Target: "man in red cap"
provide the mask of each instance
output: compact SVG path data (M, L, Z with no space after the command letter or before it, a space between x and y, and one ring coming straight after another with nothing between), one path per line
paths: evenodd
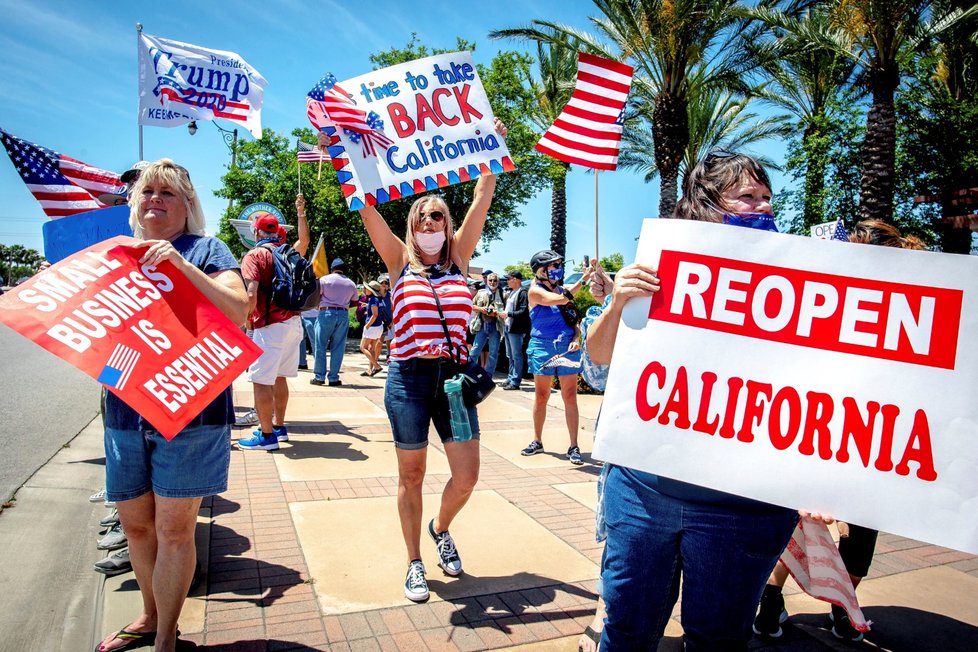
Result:
M298 348L302 338L302 329L299 312L282 309L269 300L272 282L275 276L274 261L271 249L284 242L284 228L273 215L266 214L257 218L253 224L257 245L243 257L241 268L249 298L251 310L250 325L253 330L253 340L264 352L248 369L248 379L253 385L256 411L260 427L248 438L239 440L237 446L244 450L275 450L279 448L279 441L288 441L285 417L289 394L286 378L298 376ZM300 195L295 199L298 218L298 239L293 248L304 256L309 244L309 230L306 218L304 198Z

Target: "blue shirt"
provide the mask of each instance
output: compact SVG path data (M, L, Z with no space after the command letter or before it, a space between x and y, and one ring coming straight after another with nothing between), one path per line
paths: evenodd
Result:
M217 238L185 234L180 236L172 242L173 247L189 262L207 274L233 269L240 269L238 263L225 243ZM154 426L137 413L116 395L103 389L105 399L104 406L104 422L106 427L122 430L155 430ZM230 424L234 422L234 414L232 390L230 386L184 427Z

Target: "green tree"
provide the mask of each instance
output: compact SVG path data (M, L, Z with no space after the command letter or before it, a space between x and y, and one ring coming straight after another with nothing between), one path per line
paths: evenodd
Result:
M510 273L514 271L519 271L522 275L524 279L532 279L533 273L529 263L524 261L520 261L515 264L506 266L504 269L505 273Z
M860 200L860 212L863 219L893 220L896 185L896 124L895 95L901 81L900 61L923 48L929 40L952 26L964 15L957 10L935 15L931 10L931 0L836 0L832 10L833 21L850 39L853 47L842 50L856 61L860 74L858 79L871 96L872 102L866 117L866 135L863 143ZM825 44L838 43L833 38Z
M0 281L5 280L8 286L14 285L19 278L32 276L37 273L39 265L45 258L36 250L19 245L0 245Z
M804 171L803 229L825 221L823 205L826 201L825 178L828 163L827 152L832 147L829 130L835 117L829 111L839 105L838 98L852 76L855 66L852 58L843 53L847 45L846 36L832 26L830 13L826 5L797 7L794 1L782 11L762 6L743 13L762 23L766 29L760 30L756 39L749 40L746 46L748 54L757 64L756 68L763 83L755 92L759 97L780 109L788 111L794 118L794 131L801 131L800 165ZM834 45L825 45L824 39L833 39Z

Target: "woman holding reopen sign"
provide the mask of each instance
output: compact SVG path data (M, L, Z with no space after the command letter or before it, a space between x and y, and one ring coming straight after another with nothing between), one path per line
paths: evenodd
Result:
M600 651L656 649L679 593L681 580L683 600L681 609L686 651L747 650L755 608L768 576L797 524L798 512L625 467L608 464L603 486L603 517L607 535L602 564L602 593L608 613L600 642ZM684 191L674 217L773 230L770 181L764 169L748 156L715 152L696 165L685 178ZM624 304L632 298L649 297L661 288L656 268L636 263L618 272L606 309L590 326L584 345L590 364L609 365Z
M429 593L420 551L422 520L422 493L430 423L434 423L452 472L442 494L439 511L425 528L436 545L440 567L451 577L462 574L462 562L448 529L453 519L467 502L478 479L480 465L477 414L474 407L467 410L473 438L467 441L453 441L448 402L442 385L455 373L453 360L461 363L467 360L466 332L472 312L472 297L465 280L470 259L481 236L496 184L495 175L482 175L476 183L472 203L460 228L456 232L446 203L439 195L427 195L415 200L409 212L404 242L397 237L375 208L369 206L359 211L372 243L386 265L393 283L392 298L394 336L390 346L388 376L385 389L385 405L391 424L398 462L398 512L409 564L404 587L405 597L418 603L428 599ZM496 131L505 137L507 128L496 118Z
M144 606L139 617L124 628L107 636L97 649L106 652L155 643L157 652L176 649L177 621L192 580L196 561L194 533L201 498L226 490L230 457L230 425L235 421L230 387L193 419L173 440L167 442L155 428L114 394L107 393L105 407L106 501L117 501L120 520L128 537L130 556ZM233 322L241 325L247 317L248 300L237 262L223 241L204 236L204 214L187 170L166 158L147 166L132 191L130 226L145 252L139 263L147 266L169 261Z

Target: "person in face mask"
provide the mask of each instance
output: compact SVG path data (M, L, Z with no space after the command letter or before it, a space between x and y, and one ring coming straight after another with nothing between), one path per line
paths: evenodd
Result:
M766 581L798 522L799 512L618 465L604 465L597 518L598 531L606 535L601 574L602 594L607 610L599 650L656 649L681 589L683 598L681 621L686 651L719 650L746 651L751 637L755 610ZM768 175L758 162L748 156L716 151L705 157L687 174L674 217L775 231L771 202L772 192ZM629 300L653 295L661 286L656 267L635 263L618 271L602 313L591 322L584 340L585 371L608 373L623 308ZM831 521L813 513L812 518Z
M572 297L590 277L591 269L586 269L581 279L574 284L565 288L562 284L564 274L563 257L547 249L532 255L530 263L535 278L528 291L529 314L531 322L530 340L527 350L529 371L533 375L535 389L533 413L534 439L520 453L527 457L544 451L542 435L553 377L559 377L560 391L565 410L565 420L569 435L568 461L579 466L583 461L578 443L579 416L577 402L577 375L580 370L579 320ZM552 365L546 364L556 356L561 356L568 364Z
M395 236L374 206L358 211L376 250L386 264L392 284L393 336L389 349L389 363L385 392L385 404L392 429L399 469L398 512L407 552L408 568L403 590L407 599L423 603L429 596L420 550L422 524L422 487L425 474L429 427L432 422L442 443L453 474L444 489L437 515L427 523L426 531L436 545L440 567L452 577L462 574L461 559L448 529L470 496L479 476L479 426L475 407L467 410L473 439L457 442L453 440L444 381L455 374L455 364L467 361L466 331L473 310L472 296L466 284L469 261L479 241L497 181L494 175L481 175L475 185L473 201L456 232L447 203L438 195L427 195L416 200L410 209L404 241ZM497 118L495 128L505 138L506 127Z

